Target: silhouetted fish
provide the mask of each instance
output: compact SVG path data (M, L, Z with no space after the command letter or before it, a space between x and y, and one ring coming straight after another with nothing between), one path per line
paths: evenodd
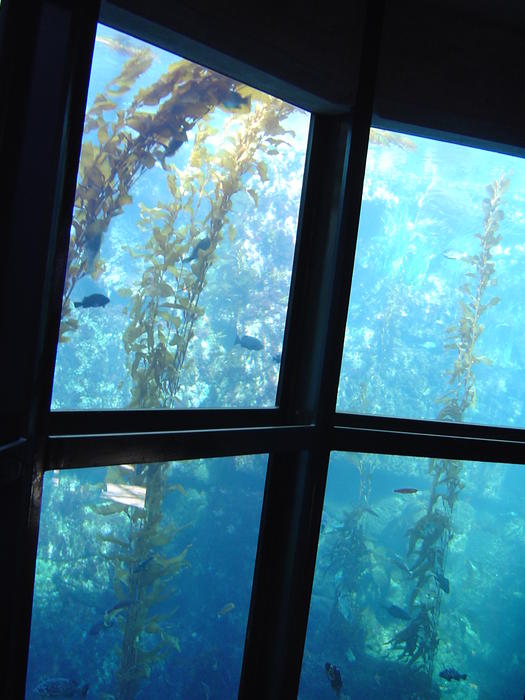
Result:
M448 681L455 680L457 681L462 680L466 680L468 674L460 674L455 668L451 667L450 668L446 668L439 673L440 677L445 679Z
M251 101L249 96L243 97L233 89L229 91L221 101L222 105L231 110L236 110L249 111L251 106Z
M245 348L249 350L253 350L258 351L264 347L262 342L258 339L252 336L248 335L244 335L240 338L236 333L236 338L234 344L238 344Z
M338 698L343 685L340 670L333 664L326 662L325 665L325 671L328 678L330 682L331 687L335 692Z
M209 249L211 242L209 238L205 237L198 242L193 249L189 257L185 258L182 262L188 262L198 258L199 251L205 251Z
M83 300L79 302L74 302L74 305L76 308L80 307L84 308L103 307L110 302L109 298L102 294L94 293L83 298Z
M41 682L35 689L35 693L43 697L56 697L60 698L85 697L88 691L89 685L87 684L81 686L77 681L65 678L51 678Z
M411 616L406 611L399 607L393 604L389 606L383 606L389 613L393 617L404 620L411 620Z
M281 352L280 352L273 354L272 357L273 362L278 363L282 362L281 361Z
M414 488L401 488L397 489L394 489L394 493L403 494L413 494L418 492L418 489Z

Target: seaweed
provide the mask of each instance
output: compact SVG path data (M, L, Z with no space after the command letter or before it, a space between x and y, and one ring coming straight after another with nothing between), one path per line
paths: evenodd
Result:
M444 578L448 547L454 535L452 520L453 510L464 484L462 480L463 463L458 460L430 459L428 470L433 479L426 512L408 531L408 557L412 559L412 578L414 582L410 597L410 607L419 607L418 615L391 640L395 649L401 649L400 657L412 664L417 662L428 675L432 676L434 657L438 644L438 629L441 598L445 581L448 589L448 580ZM480 251L475 255L465 256L465 262L470 268L466 273L467 281L460 289L463 298L459 300L460 314L457 324L448 327L445 349L457 352L453 368L448 374L451 388L437 400L442 406L437 416L438 420L461 422L467 410L474 405L476 398L476 386L475 366L481 363L490 363L490 359L476 354L475 347L484 329L481 319L488 309L500 302L496 295L486 299L488 290L496 285L495 270L492 249L502 240L498 230L503 217L500 200L510 184L506 176L502 174L486 188L489 196L483 200L483 231L475 235L479 239Z

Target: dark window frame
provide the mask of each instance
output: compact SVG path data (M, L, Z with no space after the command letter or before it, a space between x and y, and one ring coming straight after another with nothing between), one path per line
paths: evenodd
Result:
M14 544L5 550L5 566L12 572L9 599L12 606L4 631L7 647L4 697L22 697L25 680L42 481L47 469L270 452L239 697L290 698L297 694L329 458L332 450L519 463L525 462L525 430L355 415L336 412L336 399L356 241L369 132L373 119L374 91L380 44L382 3L370 2L362 34L363 44L358 88L352 112L313 110L277 404L275 409L238 410L49 412L69 227L94 35L99 9L96 0L77 6L76 0L42 0L29 17L8 0L8 14L2 6L2 29L19 38L25 29L34 40L35 48L3 82L4 94L21 96L25 122L19 128L20 142L2 146L14 168L13 199L7 218L9 235L20 229L40 253L27 269L24 245L10 251L7 264L16 272L6 276L5 287L22 283L13 276L20 268L36 276L26 281L24 307L29 317L23 325L7 305L2 310L2 327L15 328L31 349L24 354L10 353L10 376L2 379L9 405L0 447L0 473L12 502L3 517L3 530L12 531ZM163 37L164 47L170 41L157 26L141 33L141 19L107 2L99 19L143 38ZM251 69L187 40L187 56L219 70L231 65L234 76L244 80ZM39 192L35 206L44 214L39 229L32 232L24 189L31 178L43 172L54 185ZM53 83L55 112L47 116L34 109L44 95L37 82L47 77ZM22 48L3 35L7 43L1 59L21 57ZM316 104L291 87L288 98L309 110ZM270 91L272 79L252 71L254 84ZM17 380L29 376L22 398L17 402ZM286 87L276 85L276 94L286 100ZM15 129L15 116L5 116L7 127ZM66 36L50 55L60 30Z

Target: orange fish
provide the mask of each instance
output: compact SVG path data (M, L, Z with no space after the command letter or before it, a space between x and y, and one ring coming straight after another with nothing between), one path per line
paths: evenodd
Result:
M413 488L400 488L398 489L394 489L394 493L406 494L410 494L417 493L419 489Z
M217 612L217 617L220 618L232 611L235 607L235 604L232 602L230 602L226 604Z

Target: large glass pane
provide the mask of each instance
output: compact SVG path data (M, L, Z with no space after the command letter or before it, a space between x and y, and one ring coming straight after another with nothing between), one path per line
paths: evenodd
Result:
M274 405L287 306L309 123L308 113L222 75L100 25L97 33L71 232L52 405L53 409L219 407L262 407Z
M50 472L45 475L37 561L26 697L81 697L89 687L88 697L118 700L173 698L233 698L237 696L250 596L267 459L264 455L229 458Z
M451 698L521 698L525 687L525 593L525 466L358 454L333 453L330 461L299 696L303 700L335 697L360 699L393 698L397 700Z
M525 426L525 352L520 328L525 319L521 303L524 289L525 243L525 165L523 159L429 139L403 136L390 132L371 130L359 232L338 399L339 410L382 415L514 426Z

